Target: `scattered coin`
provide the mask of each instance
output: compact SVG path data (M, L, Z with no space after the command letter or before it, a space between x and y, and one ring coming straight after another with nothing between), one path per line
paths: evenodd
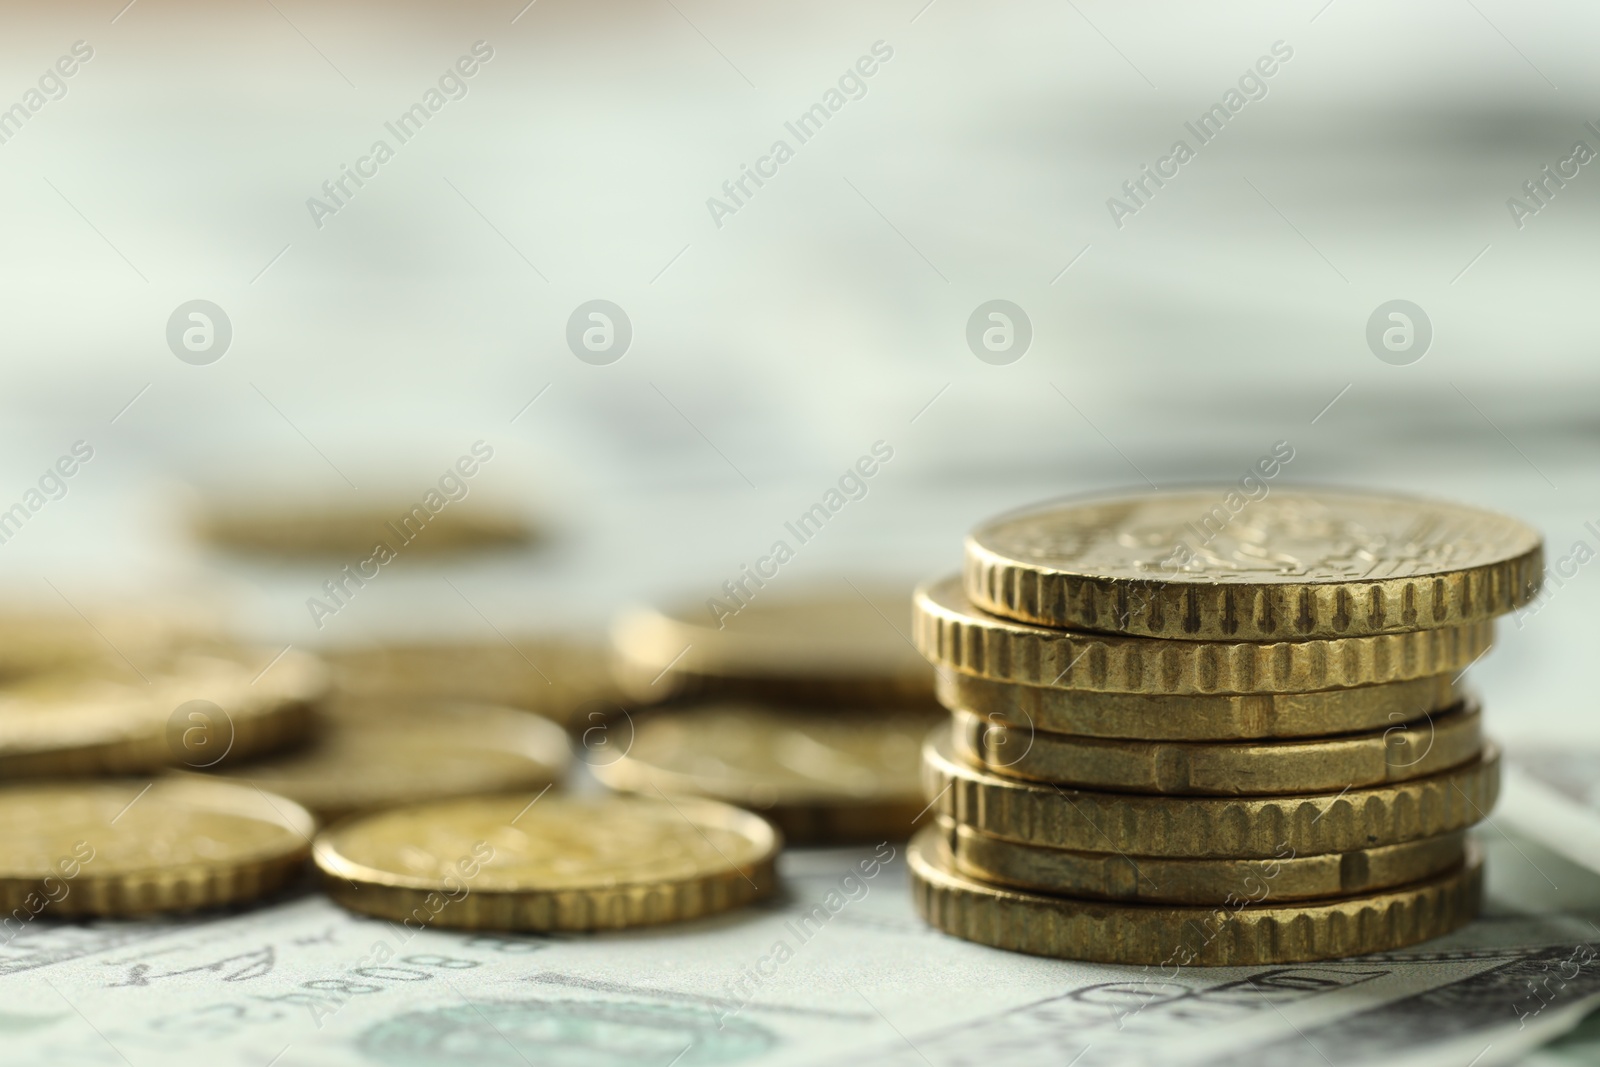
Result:
M1223 796L1312 793L1406 781L1438 773L1478 758L1482 747L1481 717L1475 704L1465 704L1440 714L1379 730L1333 738L1252 742L1150 742L1121 739L1077 738L986 719L961 710L951 711L953 748L958 757L971 764L1005 776L1118 792Z
M620 759L592 761L594 774L612 788L650 795L698 795L726 801L759 812L780 829L789 842L810 844L902 840L910 835L914 819L928 807L921 794L920 759L923 737L944 718L939 711L891 710L865 714L832 710L768 706L745 702L719 702L637 715L633 743Z
M771 894L777 886L773 863L782 840L761 817L715 801L685 797L667 799L623 796L577 799L533 793L420 804L347 821L319 836L313 852L328 894L347 908L411 926L540 931L612 929L686 920L730 909Z
M599 644L566 639L520 636L492 642L410 642L366 648L330 649L323 653L333 669L338 691L360 697L440 698L507 706L532 711L565 726L588 727L589 713L601 707L614 708L622 696L612 681L607 651Z
M287 884L302 870L316 825L311 816L294 802L249 788L220 782L166 780L153 782L121 781L88 783L44 783L9 786L0 790L0 910L55 916L121 916L212 907L260 898Z
M563 779L572 757L565 732L545 719L518 709L435 700L337 697L319 710L314 739L301 749L223 770L218 777L249 784L291 798L325 820L427 800L543 788Z
M1404 843L1346 852L1300 855L1285 844L1278 855L1265 859L1192 860L1046 848L1002 840L942 817L938 822L956 872L980 880L1064 896L1184 904L1227 904L1252 899L1303 900L1366 893L1425 880L1462 864L1466 831L1456 831Z
M1492 743L1484 746L1482 757L1443 773L1396 784L1285 796L1251 797L1158 796L1092 791L1009 778L975 769L954 756L948 728L939 728L924 744L924 790L937 812L991 836L1024 843L1072 850L1197 859L1266 859L1279 855L1286 845L1300 855L1350 851L1430 837L1467 827L1481 821L1498 796L1500 752Z
M1254 487L1228 486L1057 504L1001 517L977 528L966 541L966 590L977 608L1017 620L1058 627L1181 640L1220 641L1356 637L1480 623L1529 603L1537 593L1543 573L1542 540L1536 530L1508 516L1456 504L1380 494L1272 489L1253 478Z
M305 738L311 728L312 705L327 691L327 670L317 657L291 650L276 657L269 651L216 648L182 654L134 680L106 661L31 676L0 688L0 775L8 778L151 773L169 765L212 766L272 751Z
M1089 634L1042 627L983 614L968 602L959 578L952 577L921 587L914 596L914 632L918 648L937 668L968 673L1000 681L1067 689L1158 694L1249 694L1311 692L1344 686L1365 686L1439 675L1464 669L1491 646L1493 621L1432 630L1330 639L1265 642L1201 642Z
M838 590L802 594L757 593L743 606L731 598L669 610L640 607L621 614L612 630L616 676L630 696L650 702L691 695L780 700L807 703L844 701L864 707L925 704L931 701L932 673L907 639L907 590L840 581Z
M1384 684L1301 693L1266 693L1239 695L1163 695L1091 692L1007 683L949 670L936 674L937 699L947 707L966 711L988 720L1076 736L1181 741L1221 741L1275 738L1320 737L1386 728L1444 710L1465 698L1451 674Z
M44 672L92 669L107 677L143 682L139 671L153 669L179 649L196 640L199 620L179 609L142 611L116 606L86 606L84 614L54 610L10 610L0 613L0 680L13 680Z
M1145 966L1239 966L1346 957L1398 948L1449 933L1476 918L1482 898L1482 855L1475 843L1469 842L1464 863L1441 874L1401 888L1313 902L1277 902L1268 895L1259 901L1203 906L1092 901L997 886L957 873L937 827L928 827L912 840L907 855L915 905L928 922L945 932L991 946L1043 956Z
M215 546L236 552L282 558L327 558L353 562L372 558L376 545L384 545L389 554L438 554L523 547L536 541L540 533L519 513L474 502L456 502L431 510L419 502L400 499L348 505L332 502L309 506L268 497L256 501L210 501L194 521L196 535Z

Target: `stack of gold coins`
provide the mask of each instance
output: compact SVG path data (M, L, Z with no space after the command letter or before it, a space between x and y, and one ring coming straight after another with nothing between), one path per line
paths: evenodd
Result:
M919 783L920 742L942 715L933 697L932 674L907 637L906 590L842 579L835 587L763 592L747 588L748 599L719 599L678 609L638 608L621 615L612 630L616 680L640 705L589 725L580 736L587 760L597 777L616 790L649 796L692 795L735 804L763 814L795 843L840 844L904 839L926 806Z
M1057 504L998 518L967 538L964 575L927 584L914 595L914 638L938 672L938 695L953 720L926 741L923 787L939 822L920 831L909 852L916 903L927 921L949 933L999 947L1049 956L1154 966L1255 964L1331 958L1395 948L1443 934L1471 920L1480 904L1483 859L1465 831L1493 807L1499 784L1499 751L1481 737L1479 705L1456 681L1491 646L1493 619L1534 599L1543 569L1538 532L1505 516L1454 505L1369 494L1275 489L1254 476L1239 486Z

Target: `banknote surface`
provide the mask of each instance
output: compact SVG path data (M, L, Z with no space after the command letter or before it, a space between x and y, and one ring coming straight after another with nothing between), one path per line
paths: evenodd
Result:
M409 930L346 913L308 889L293 890L262 908L162 922L24 923L0 949L0 1062L129 1065L515 1065L825 1064L849 1057L896 1065L1129 1064L1507 1064L1574 1026L1600 994L1600 877L1526 837L1482 830L1489 856L1490 902L1483 919L1458 934L1404 952L1314 964L1163 972L1030 958L959 941L931 931L911 912L900 845L845 851L795 851L783 858L786 895L764 905L706 921L618 934L548 937Z

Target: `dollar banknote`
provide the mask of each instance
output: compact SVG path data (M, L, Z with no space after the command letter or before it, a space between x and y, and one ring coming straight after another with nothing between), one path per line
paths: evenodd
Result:
M784 895L766 904L705 921L621 933L551 936L408 929L342 911L306 885L255 908L156 922L23 923L0 948L0 1063L136 1066L197 1064L215 1067L534 1065L690 1067L709 1064L833 1064L848 1059L913 1067L1035 1065L1451 1065L1512 1063L1578 1024L1600 993L1600 876L1530 839L1491 824L1479 830L1489 854L1489 901L1482 919L1455 935L1400 952L1312 964L1162 971L1033 958L963 942L932 931L912 912L901 846L788 853L783 859Z

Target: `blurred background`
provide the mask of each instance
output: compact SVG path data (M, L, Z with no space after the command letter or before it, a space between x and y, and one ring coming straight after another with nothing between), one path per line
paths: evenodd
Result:
M795 588L865 574L904 583L958 567L960 536L980 518L1048 496L1235 479L1282 441L1294 449L1284 479L1434 494L1512 512L1544 530L1553 563L1580 540L1596 548L1600 376L1591 321L1600 172L1574 158L1577 141L1600 151L1599 76L1588 54L1600 12L1578 4L1439 3L965 4L951 0L752 7L704 0L356 5L115 1L9 9L0 39L0 194L3 198L0 512L82 441L93 455L0 544L5 595L50 608L148 596L202 605L247 638L272 647L361 648L401 639L497 640L500 633L598 636L620 606L644 598L698 602L721 592L879 441L893 456L769 584ZM332 616L307 605L356 553L280 560L227 551L195 533L220 508L270 518L367 507L399 518L481 441L493 453L466 482L471 507L537 532L530 541L463 556L404 550ZM1536 611L1502 621L1498 648L1474 673L1501 738L1600 740L1584 663L1600 598L1600 567L1576 570ZM1006 352L975 352L968 321L991 300L1011 301L1027 320ZM596 299L622 310L612 350L579 358L568 323ZM1371 344L1368 320L1395 299L1421 309L1409 350ZM1228 119L1203 142L1190 128L1220 102ZM1194 158L1162 165L1180 139ZM1157 187L1145 169L1178 167Z

